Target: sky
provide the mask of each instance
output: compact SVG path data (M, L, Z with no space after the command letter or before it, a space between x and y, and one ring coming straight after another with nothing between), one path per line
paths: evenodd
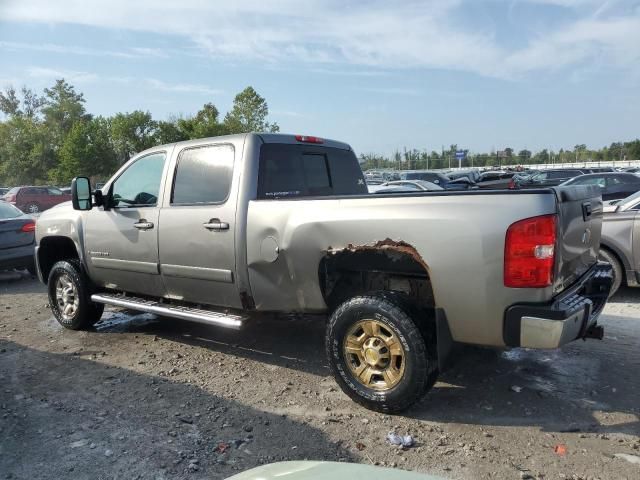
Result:
M84 94L88 112L107 116L120 111L149 110L157 120L196 113L203 104L213 102L223 114L230 108L234 96L250 84L268 101L271 121L276 121L283 132L313 135L349 142L358 153L391 153L398 148L438 150L451 144L477 152L508 148L534 150L568 148L584 143L593 148L640 137L640 0L371 0L233 0L0 0L0 87L25 85L39 91L63 77Z

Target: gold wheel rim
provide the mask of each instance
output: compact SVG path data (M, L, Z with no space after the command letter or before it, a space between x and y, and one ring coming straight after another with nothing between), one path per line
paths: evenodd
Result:
M405 352L397 335L388 325L376 320L368 319L357 322L348 332L343 343L345 361L354 378L365 387L380 391L388 391L401 381L405 368Z

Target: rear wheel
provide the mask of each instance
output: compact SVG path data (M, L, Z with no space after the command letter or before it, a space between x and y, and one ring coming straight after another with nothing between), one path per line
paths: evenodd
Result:
M31 214L39 213L41 210L40 206L36 203L30 203L25 206L25 212Z
M608 263L612 265L613 271L613 283L610 291L609 298L610 298L614 295L621 285L623 280L624 274L624 270L620 262L614 254L607 249L601 248L599 256L600 260Z
M425 338L412 317L412 309L397 296L384 294L356 297L346 301L331 316L327 330L326 347L331 370L343 391L355 401L372 410L390 413L401 412L417 402L435 382L437 377L437 363L435 357L435 342Z
M52 267L48 280L48 293L50 307L56 319L63 327L74 330L88 329L100 319L105 305L91 302L91 283L82 269L79 260L67 260L58 262Z

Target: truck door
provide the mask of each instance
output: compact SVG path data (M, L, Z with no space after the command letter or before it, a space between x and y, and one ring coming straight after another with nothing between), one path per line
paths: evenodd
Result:
M238 190L232 189L235 156L240 154L229 142L186 147L177 153L170 195L165 198L160 214L159 251L160 267L168 298L183 300L190 302L229 307L241 307L236 277L235 232L236 198L230 193Z
M107 211L101 207L86 212L85 247L88 268L91 278L100 285L129 292L162 297L164 290L159 272L158 259L158 241L159 195L166 156L166 152L155 152L138 159L127 167L112 183L110 187L111 193L110 207Z

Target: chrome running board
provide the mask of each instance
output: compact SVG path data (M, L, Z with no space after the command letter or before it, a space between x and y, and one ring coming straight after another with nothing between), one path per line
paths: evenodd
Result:
M163 316L181 319L209 325L213 325L238 330L241 328L248 317L228 313L160 303L156 301L119 294L100 293L102 294L94 294L90 297L93 302L111 305Z

